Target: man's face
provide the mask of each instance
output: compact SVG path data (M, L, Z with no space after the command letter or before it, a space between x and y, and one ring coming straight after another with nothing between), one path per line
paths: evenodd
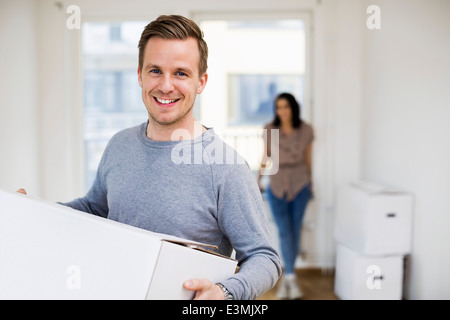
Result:
M202 93L207 81L207 74L199 75L199 63L200 59L197 41L193 38L189 38L185 40L168 40L157 37L153 37L146 43L142 70L138 69L138 73L139 83L142 89L142 98L149 115L149 120L160 125L168 126L172 125L181 126L192 119L192 110L196 95Z

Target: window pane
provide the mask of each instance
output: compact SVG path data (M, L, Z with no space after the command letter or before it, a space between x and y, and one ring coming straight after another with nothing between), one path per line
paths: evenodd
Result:
M101 156L108 141L118 131L147 121L147 112L141 98L141 93L137 78L138 54L137 44L143 29L148 22L140 21L131 21L129 22L100 23L94 22L84 23L82 31L83 66L84 88L84 124L85 166L85 190L89 189L94 179Z
M228 125L232 126L237 125L262 125L270 121L274 116L274 100L279 92L289 92L295 95L299 101L303 101L303 75L259 74L229 74L229 100Z

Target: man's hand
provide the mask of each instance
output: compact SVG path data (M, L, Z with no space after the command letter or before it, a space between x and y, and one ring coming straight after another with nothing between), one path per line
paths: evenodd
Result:
M25 189L21 188L20 189L16 191L19 193L21 193L26 195L27 193Z
M193 279L185 281L183 285L185 289L189 290L196 291L195 295L194 300L224 300L225 298L224 294L221 288L217 285L206 279Z

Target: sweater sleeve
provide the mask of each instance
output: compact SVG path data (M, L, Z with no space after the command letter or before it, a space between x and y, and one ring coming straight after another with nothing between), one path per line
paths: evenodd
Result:
M230 241L235 251L239 267L239 271L232 277L221 283L233 294L235 299L246 300L255 299L274 286L281 274L281 264L279 255L274 248L273 241L269 226L268 219L261 195L255 179L247 165L235 164L232 170L228 170L221 183L218 202L219 210L218 216L221 229Z
M106 189L104 186L103 174L106 156L106 151L103 155L98 168L95 179L92 186L85 196L73 200L69 202L61 203L60 204L85 212L99 216L107 218L108 216L108 211L107 194Z

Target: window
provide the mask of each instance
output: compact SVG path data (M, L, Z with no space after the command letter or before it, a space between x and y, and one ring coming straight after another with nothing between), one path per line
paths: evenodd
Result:
M248 19L209 19L203 16L198 19L209 47L209 78L207 86L201 97L201 122L214 129L225 141L233 146L247 161L253 170L259 169L263 148L262 127L274 118L274 99L280 92L291 92L301 104L301 117L309 121L310 115L307 86L308 82L307 65L307 17L272 19L258 19L253 16Z
M121 23L95 22L87 22L83 24L82 36L83 69L84 91L84 105L83 132L85 152L85 189L88 190L93 183L99 162L107 143L114 134L122 129L138 125L148 119L147 112L141 98L141 92L138 82L137 74L138 58L138 42L143 29L148 22L130 21Z
M229 95L228 126L251 125L261 125L266 123L273 119L274 115L274 100L279 93L284 92L290 92L294 94L299 101L303 101L303 75L275 74L264 74L228 74L228 81Z

